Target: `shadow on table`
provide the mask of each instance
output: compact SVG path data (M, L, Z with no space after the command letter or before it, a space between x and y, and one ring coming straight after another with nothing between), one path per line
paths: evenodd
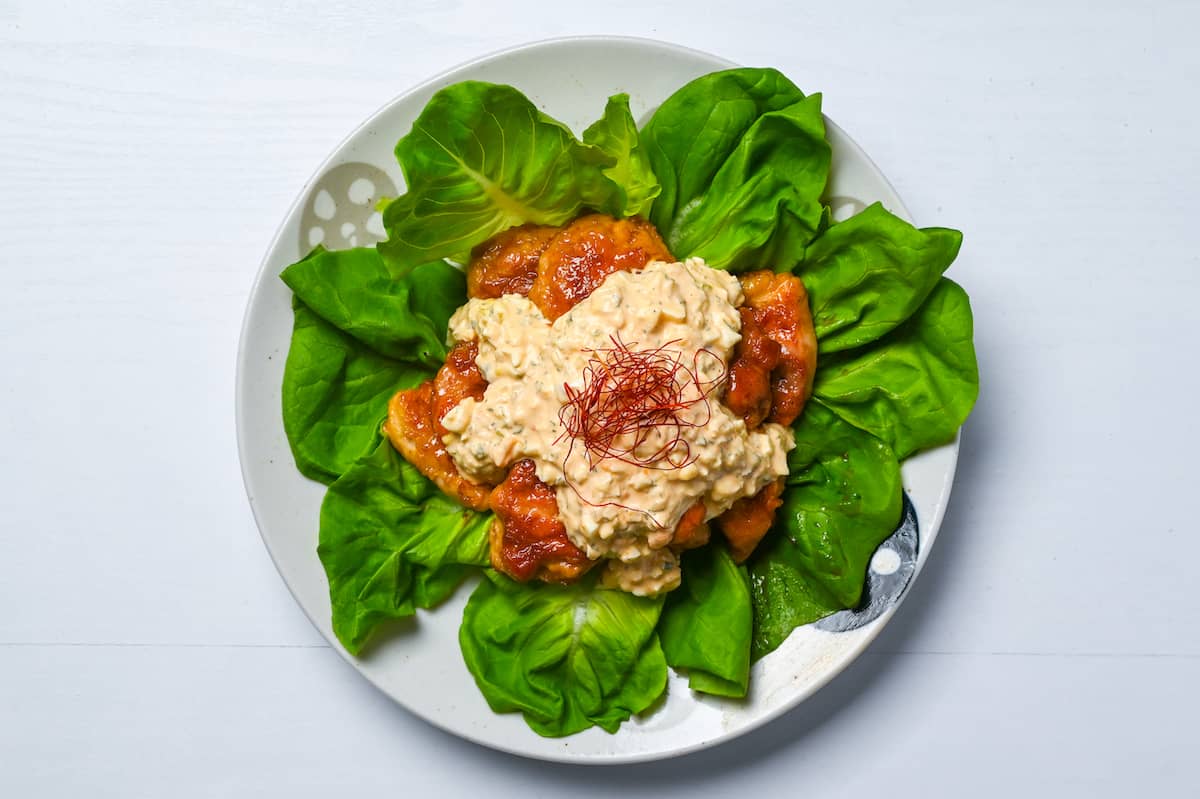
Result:
M953 494L936 545L917 582L891 621L861 657L817 693L781 717L753 731L716 747L676 758L641 764L625 764L618 767L588 766L589 778L617 789L679 783L684 774L689 782L700 782L748 768L786 752L802 752L805 739L841 717L852 714L855 707L870 702L872 696L888 690L888 674L895 661L894 653L907 651L930 616L932 606L947 600L948 583L953 581L969 541L973 514L987 482L981 468L989 448L986 423L969 425L964 432ZM530 760L478 746L440 731L449 745L469 749L471 759L482 759L509 774L535 776L540 782L561 780L565 788L578 784L581 766Z

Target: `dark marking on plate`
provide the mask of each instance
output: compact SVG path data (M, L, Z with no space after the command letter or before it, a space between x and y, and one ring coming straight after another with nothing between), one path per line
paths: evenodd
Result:
M816 628L829 632L844 632L857 629L877 619L888 609L897 603L910 584L916 565L919 549L919 528L915 509L904 492L901 522L893 534L880 545L870 563L862 601L859 608L837 612L815 623ZM879 564L896 567L888 568L881 572L876 570Z

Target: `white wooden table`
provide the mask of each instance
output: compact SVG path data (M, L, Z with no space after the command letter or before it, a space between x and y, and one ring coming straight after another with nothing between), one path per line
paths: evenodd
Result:
M1198 795L1195 719L1200 718L1200 619L1198 514L1200 266L1200 51L1193 44L1200 16L1194 3L853 3L803 10L800 3L604 3L602 9L465 2L260 4L143 2L54 4L0 0L0 754L0 797L495 795L500 796L820 796ZM447 736L395 706L344 665L303 618L265 555L241 487L234 437L233 378L239 324L254 271L278 221L318 162L361 118L414 83L470 57L529 40L585 32L662 37L750 64L779 66L806 89L826 92L826 111L858 140L893 181L920 223L961 227L967 241L953 274L973 295L983 395L966 428L952 506L929 565L891 626L860 661L792 714L733 743L679 761L586 771L511 758Z

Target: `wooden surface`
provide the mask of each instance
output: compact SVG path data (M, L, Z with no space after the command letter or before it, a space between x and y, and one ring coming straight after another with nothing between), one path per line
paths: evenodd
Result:
M602 15L577 4L399 3L0 3L0 446L0 796L362 796L395 791L407 796L718 796L731 794L817 796L1189 795L1200 789L1193 755L1200 669L1196 483L1200 166L1196 6L1188 3L861 3L806 10L794 3L607 3ZM504 756L449 737L391 704L333 654L295 606L262 547L240 483L233 422L234 361L241 317L256 266L279 220L317 164L365 116L415 82L477 55L531 40L590 32L661 37L749 64L779 66L803 88L825 92L825 109L881 165L921 224L960 227L967 240L953 274L973 296L983 395L964 432L958 479L939 542L905 606L865 656L808 703L768 727L701 755L639 767L582 771Z

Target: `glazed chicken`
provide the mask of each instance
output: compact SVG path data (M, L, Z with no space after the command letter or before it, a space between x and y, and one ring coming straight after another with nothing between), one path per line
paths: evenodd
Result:
M490 487L474 484L461 475L443 444L442 437L447 432L440 422L447 412L468 396L481 400L487 384L475 363L478 347L472 342L458 344L449 353L446 362L434 378L413 389L401 390L389 401L388 416L382 430L403 457L448 494L458 498L465 506L482 511L488 507Z
M571 223L552 239L540 257L537 276L527 295L549 320L555 320L591 294L613 272L638 270L655 260L671 262L675 261L654 226L639 217L617 220L606 215L592 214Z
M792 275L759 271L740 276L746 303L739 311L742 318L742 339L736 348L729 370L730 380L725 399L726 405L752 428L766 421L789 426L798 418L811 392L816 363L817 343L806 292L800 279ZM732 555L737 562L745 561L771 527L784 487L782 481L776 481L752 497L741 499L715 520L729 542Z
M698 502L686 511L677 525L670 545L673 550L677 552L702 546L708 543L710 535L709 527L705 520L706 510L704 504Z
M534 578L549 582L567 583L576 579L596 563L569 540L565 527L559 518L554 490L536 476L534 461L526 459L514 464L505 480L492 492L490 505L496 516L489 531L491 561L494 568L521 582Z
M570 540L558 518L553 490L537 478L531 461L518 462L495 491L462 478L442 443L441 418L467 396L481 399L487 384L474 363L477 352L474 344L460 344L450 352L447 362L434 380L416 389L399 392L391 402L385 431L396 447L415 466L447 492L475 509L491 508L496 515L490 534L493 567L519 580L538 579L561 582L576 579L593 564ZM613 271L639 268L655 258L672 260L654 228L642 220L618 220L598 214L580 218L564 228L524 225L503 232L476 249L466 271L468 297L492 300L505 294L529 295L548 318L555 318L584 298ZM707 539L707 526L693 514L688 518L685 539Z
M755 429L765 421L772 407L771 375L779 364L782 347L759 326L752 309L743 305L739 310L741 321L741 339L735 349L728 371L728 385L724 400L727 407L736 415L741 416L748 429Z
M736 563L742 563L748 558L774 523L775 514L782 501L781 497L784 487L784 480L780 479L768 485L756 495L739 500L714 520L728 541L731 555Z
M476 248L466 271L468 298L494 299L506 294L528 295L538 273L539 259L549 244L560 232L561 228L527 224L504 231Z
M771 409L766 421L788 426L798 418L811 392L816 367L817 343L806 291L800 279L790 274L778 274L764 270L744 274L740 278L749 315L765 335L780 346L779 358L770 374Z
M532 460L518 461L497 486L478 485L460 475L442 442L444 415L466 397L482 400L487 383L475 363L477 348L473 342L455 345L436 377L417 388L398 392L391 401L384 431L401 454L442 489L475 510L491 509L496 515L489 533L492 566L519 581L573 582L595 564L568 537L559 516L554 489L538 479ZM653 226L642 218L619 219L592 213L560 228L525 225L500 233L476 249L466 270L468 297L492 300L506 294L527 295L549 320L555 320L588 296L613 272L637 270L654 260L676 261ZM760 270L740 277L746 303L740 308L742 337L729 366L724 403L753 430L768 421L789 425L798 417L811 391L816 359L816 341L805 290L799 278ZM740 500L714 520L728 541L735 560L744 561L771 527L785 485L779 479L752 497ZM669 547L676 552L703 545L710 537L703 503L689 508L678 524Z

